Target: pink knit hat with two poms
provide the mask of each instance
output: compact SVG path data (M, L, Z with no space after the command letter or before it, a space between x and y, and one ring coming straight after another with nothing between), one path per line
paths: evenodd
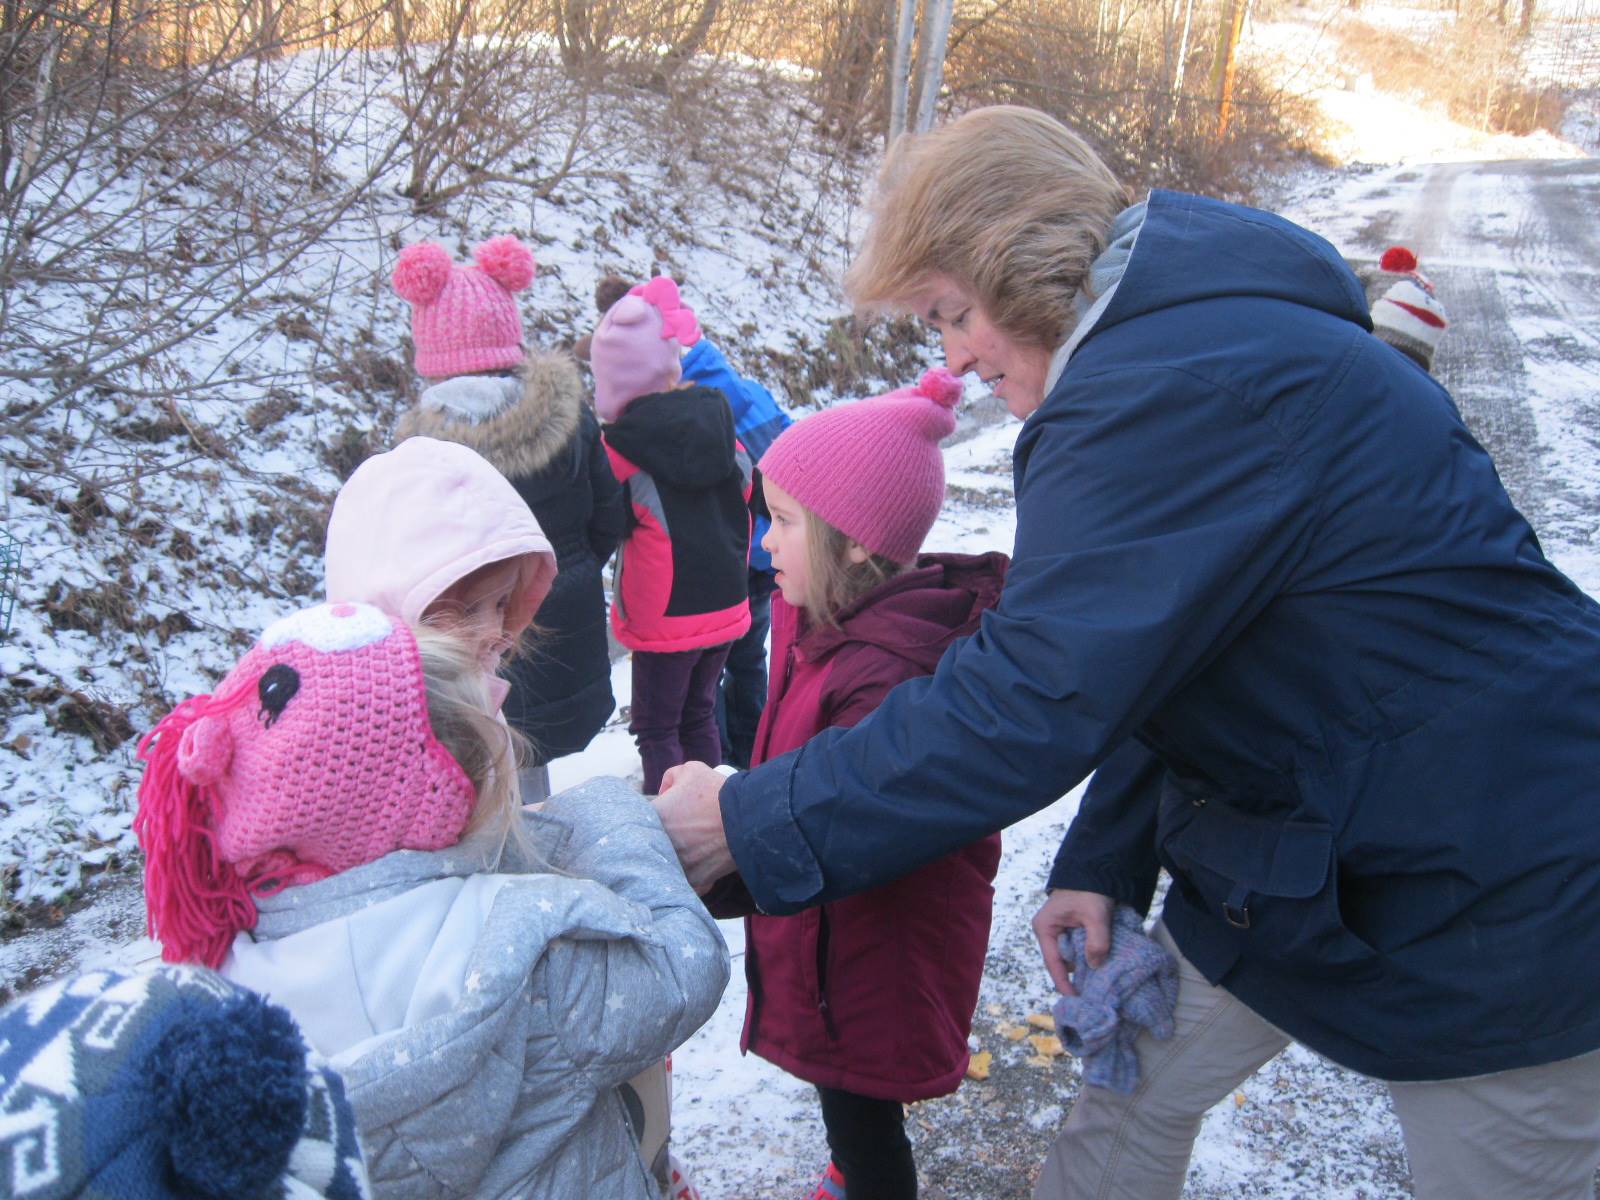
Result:
M525 355L522 320L514 294L527 288L535 278L536 264L531 251L512 235L491 238L474 249L474 266L454 264L447 249L434 242L421 242L404 247L391 274L395 292L411 304L415 370L425 378L442 378L518 367Z
M700 328L692 310L682 304L676 282L665 275L635 287L609 308L590 341L590 364L594 376L596 413L604 423L615 422L635 398L672 389L681 379L681 353L700 339Z
M943 503L945 488L943 460L938 444L955 430L954 409L963 391L960 379L941 367L927 371L916 386L830 408L800 420L781 433L758 462L760 473L810 511L872 552L898 563L913 562Z
M407 627L368 605L336 602L300 611L271 625L213 693L186 699L139 742L139 758L146 764L133 828L146 855L145 892L149 924L168 961L220 966L236 934L256 925L254 897L348 870L400 849L437 850L457 843L477 800L471 781L431 731L425 685L416 639Z

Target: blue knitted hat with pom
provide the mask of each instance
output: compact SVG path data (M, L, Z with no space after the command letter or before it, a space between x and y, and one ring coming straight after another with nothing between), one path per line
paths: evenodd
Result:
M111 1200L312 1200L363 1200L369 1194L351 1111L338 1075L311 1056L288 1012L200 967L165 967L148 973L90 972L46 987L0 1013L0 1192L20 1200Z

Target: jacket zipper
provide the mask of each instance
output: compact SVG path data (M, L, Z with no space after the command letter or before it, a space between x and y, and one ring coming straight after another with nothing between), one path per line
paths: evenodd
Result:
M744 920L745 930L745 968L750 1005L749 1020L749 1035L746 1040L749 1045L756 1045L763 998L754 934L752 917L745 916ZM741 1053L748 1053L742 1049Z
M819 919L817 937L817 960L816 964L818 996L818 1010L829 1038L838 1041L838 1034L833 1018L827 994L827 968L830 937L830 926L828 909L825 904L819 908Z

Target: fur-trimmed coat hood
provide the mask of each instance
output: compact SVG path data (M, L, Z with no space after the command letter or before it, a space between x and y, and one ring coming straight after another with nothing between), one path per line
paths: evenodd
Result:
M476 451L510 479L538 474L569 444L578 429L584 408L584 391L575 362L568 353L531 350L517 374L459 376L425 388L417 406L402 416L396 432L399 439L420 435L461 443Z

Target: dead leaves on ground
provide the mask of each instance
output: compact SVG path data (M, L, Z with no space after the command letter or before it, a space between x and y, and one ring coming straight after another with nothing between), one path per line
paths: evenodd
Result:
M994 1033L1009 1043L1020 1044L1024 1042L1031 1052L1021 1060L1029 1066L1046 1070L1067 1053L1056 1033L1054 1018L1050 1013L1030 1013L1017 1020L1007 1019L1004 1008L1000 1005L991 1003L985 1008L989 1015L998 1018L994 1027ZM981 1081L988 1079L993 1066L993 1052L981 1049L971 1055L967 1073L969 1079Z

